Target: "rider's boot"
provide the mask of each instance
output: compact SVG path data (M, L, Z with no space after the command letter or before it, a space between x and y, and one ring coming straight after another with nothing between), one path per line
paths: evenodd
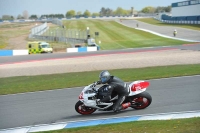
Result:
M122 104L120 107L114 109L113 111L117 113L121 111L122 110L126 109L126 108L130 107L131 103L130 102Z
M131 103L129 102L127 103L122 104L122 109L126 109L126 108L130 107Z

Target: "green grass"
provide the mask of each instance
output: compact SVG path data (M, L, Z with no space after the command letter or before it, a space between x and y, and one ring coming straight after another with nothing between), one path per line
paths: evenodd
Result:
M0 78L0 95L11 94L39 91L50 90L72 87L84 86L89 84L95 81L99 80L98 77L100 71L93 71L89 72L77 72L73 73L55 74L48 75L28 76L11 77L5 78ZM121 78L122 80L126 81L143 80L159 78L171 77L180 76L192 75L196 75L200 74L200 64L196 64L192 65L186 65L164 66L155 67L141 68L122 69L114 70L110 70L111 74Z
M89 27L91 36L96 39L97 45L100 40L102 44L99 44L102 50L121 49L127 48L146 47L159 46L176 45L187 44L191 42L187 42L178 40L169 39L157 36L153 34L151 34L147 32L136 30L137 29L127 27L120 24L114 21L92 20L67 20L62 22L65 25L66 29L76 29L80 30L85 31L87 27ZM26 26L31 24L21 23L23 24L13 24L1 25L0 28L0 50L8 45L8 40L13 37L15 37L26 34L29 34L30 29L23 30L22 27ZM63 28L58 28L58 26L53 25L50 28L44 35L50 34L54 35L55 33L55 29L61 29ZM99 32L99 36L95 38L94 32Z
M87 127L83 127L67 129L60 130L54 131L40 132L43 133L199 133L200 131L200 117L196 118L179 119L173 120L167 120L147 121L142 121L130 122L114 124L100 125Z
M0 29L11 28L21 28L19 27L29 26L31 24L29 23L11 23L7 24L4 24L0 25Z
M24 29L24 27L32 25L34 25L34 23L12 23L10 24L4 24L0 25L0 49L1 49L5 48L8 44L8 40L11 38L16 37L27 34L27 36L30 32L30 29Z
M129 48L144 47L155 46L159 46L176 45L187 44L190 42L187 42L160 37L150 33L138 30L124 26L114 21L93 20L92 20L66 20L68 21L63 21L63 24L67 27L65 28L75 29L86 30L87 27L89 27L91 36L96 39L96 41L97 45L100 40L101 42L100 46L102 50L119 49ZM99 36L95 38L94 34L95 32L99 32Z
M200 30L200 24L191 25L189 24L173 24L163 23L159 21L152 18L141 18L143 19L138 19L136 20L140 21L154 25L163 26L173 26L177 27L186 28L194 30Z

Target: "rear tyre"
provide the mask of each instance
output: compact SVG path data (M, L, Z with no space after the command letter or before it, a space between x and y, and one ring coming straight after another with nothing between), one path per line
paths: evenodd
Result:
M88 107L83 104L83 102L79 101L75 104L75 109L79 114L86 115L91 114L97 110L94 108Z
M147 92L143 92L139 94L131 97L131 107L135 109L143 109L147 107L151 104L152 100L152 99L151 95Z

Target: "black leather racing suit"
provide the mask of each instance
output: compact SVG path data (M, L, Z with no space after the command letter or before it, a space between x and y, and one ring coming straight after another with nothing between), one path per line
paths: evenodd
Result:
M114 91L118 94L118 98L114 105L113 106L113 111L115 112L121 110L122 108L121 104L122 104L125 99L125 98L129 93L127 84L125 82L118 78L113 76L111 76L110 80L107 82L109 86L107 87L108 91L107 95L102 99L99 101L103 102L107 102L111 100L111 96L113 91Z

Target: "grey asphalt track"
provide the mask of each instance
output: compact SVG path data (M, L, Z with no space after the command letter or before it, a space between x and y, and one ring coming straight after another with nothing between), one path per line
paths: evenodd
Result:
M123 53L136 52L140 52L140 51L144 52L160 50L170 48L174 49L189 50L200 51L200 42L199 44L187 45L172 46L164 47L160 46L160 47L140 48L134 48L118 50L106 50L93 52L89 52L73 53L63 53L45 54L39 54L33 55L11 56L4 56L0 57L0 65L3 64L15 63L22 62L30 61L47 60L51 59L72 58L78 57L91 56L97 55L110 54Z
M94 119L114 117L127 116L147 114L162 113L172 112L191 111L200 110L200 97L199 99L200 92L199 85L200 79L200 75L195 76L182 77L162 79L149 80L150 86L147 90L151 95L153 99L152 104L147 108L143 110L139 110L129 109L123 111L118 114L112 112L108 112L98 111L91 115L84 116L77 113L74 108L75 103L78 101L78 97L83 87L72 88L50 91L20 94L14 95L10 95L0 96L0 129L19 127L32 125L43 124L47 124L57 122L61 122L83 120Z
M177 31L177 35L176 38L179 38L191 40L200 41L200 31L196 30L193 30L185 28L181 28L177 26L159 26L146 23L136 20L122 20L122 22L119 22L127 26L134 28L141 28L144 29L156 32L156 33L160 33L160 34L168 36L173 37L173 32L176 28ZM137 27L137 23L139 26Z

